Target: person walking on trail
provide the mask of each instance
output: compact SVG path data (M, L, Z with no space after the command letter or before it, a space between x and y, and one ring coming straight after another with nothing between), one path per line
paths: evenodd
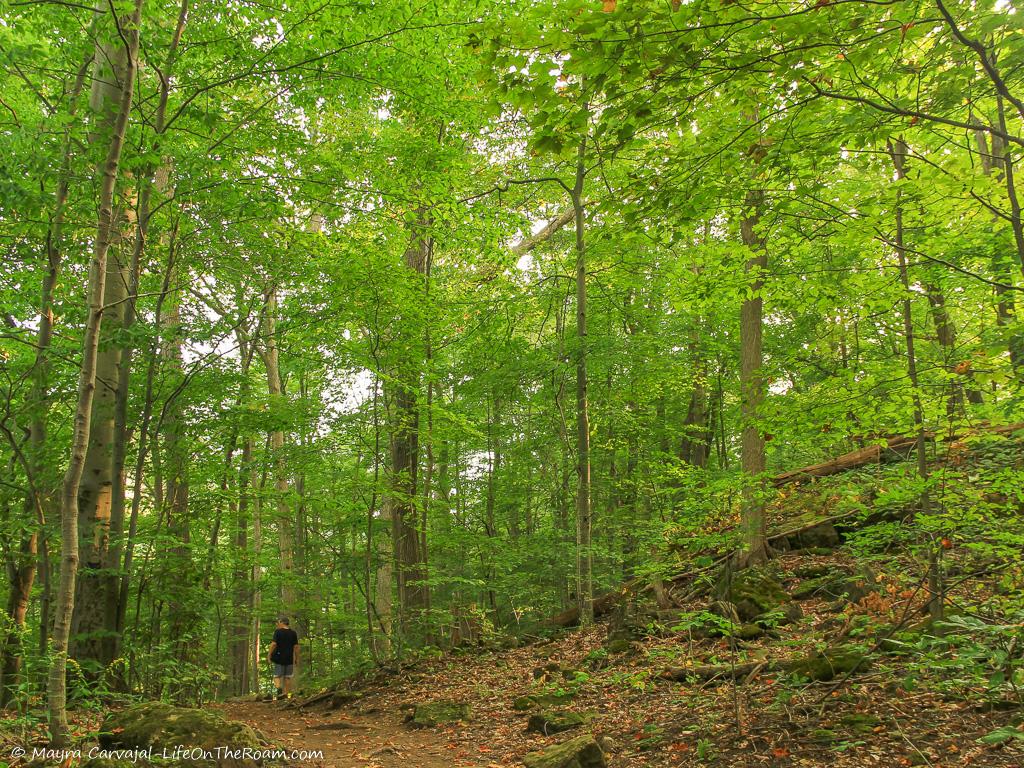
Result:
M283 697L292 698L292 687L295 667L299 661L299 640L296 632L289 627L289 618L282 616L277 619L276 627L270 647L268 659L273 666L274 683L276 690L275 700Z

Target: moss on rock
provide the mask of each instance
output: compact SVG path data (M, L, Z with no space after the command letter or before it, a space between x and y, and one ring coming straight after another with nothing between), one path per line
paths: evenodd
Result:
M531 716L528 722L526 731L550 735L560 733L583 726L591 719L586 714L564 710L538 712Z
M562 743L525 755L522 761L527 768L606 768L607 764L602 750L592 735L583 735Z
M546 708L555 707L566 703L572 700L575 696L575 692L571 691L561 691L557 692L540 694L528 694L517 697L513 700L513 708L517 711L527 711L538 708Z
M633 648L633 644L631 640L623 638L619 638L606 642L605 647L609 654L620 654L628 652Z
M467 721L471 719L471 709L468 703L454 701L438 701L425 704L416 704L409 719L416 727L434 727L438 725Z
M734 633L735 637L742 640L750 640L758 638L765 634L764 628L756 624L750 623L745 623L737 627Z
M828 681L857 671L862 672L867 670L870 666L870 661L863 653L847 646L840 646L816 654L810 657L792 662L787 667L787 671L804 678L816 681Z
M218 753L218 748L234 750L260 750L266 748L268 742L260 733L244 723L228 720L214 711L179 707L161 702L149 702L108 714L102 723L98 738L101 747L106 750L130 749L134 750L151 749L155 752L173 753L175 748L200 749L210 754L207 760L189 760L194 766L213 765L228 768L240 768L258 765L257 761L232 754ZM104 768L102 762L94 768Z
M747 568L732 575L731 580L727 579L718 585L717 594L720 600L729 600L734 605L739 622L751 622L765 614L775 611L782 611L793 601L785 591L779 581L763 568Z
M792 597L798 600L808 599L818 596L836 599L846 593L845 586L849 574L837 571L831 571L813 578L806 579L793 590Z

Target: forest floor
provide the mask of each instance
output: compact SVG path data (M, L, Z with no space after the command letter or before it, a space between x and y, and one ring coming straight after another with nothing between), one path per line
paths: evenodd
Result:
M334 768L384 768L418 766L425 768L447 768L452 764L446 756L445 740L432 730L407 728L402 723L402 717L394 713L365 711L361 714L333 712L328 715L304 713L281 702L244 701L216 705L216 709L230 719L247 723L257 729L276 745L292 750L316 751L322 754L322 760L307 761L306 766L322 766Z
M658 608L647 593L626 602L631 615L614 614L585 629L567 629L518 647L500 647L503 637L490 638L493 647L468 647L405 664L400 671L378 671L340 686L339 707L330 707L330 694L310 692L309 706L248 703L225 705L227 715L253 723L279 743L296 748L324 748L325 765L416 768L521 766L525 755L585 732L600 738L611 768L797 767L879 768L979 766L986 768L1024 768L1024 693L1017 673L1003 674L1020 657L1021 612L1009 609L1007 571L992 554L954 541L943 551L950 578L946 595L949 622L938 632L928 629L922 559L910 546L889 547L889 530L878 554L869 559L874 531L846 522L827 547L811 546L800 533L791 550L780 549L767 569L795 618L768 620L755 637L721 637L712 632L715 584L709 575L668 585L671 609ZM771 511L776 525L831 514L850 492L874 494L886 476L832 478L785 491ZM468 703L472 712L463 722L416 730L405 722L411 707L439 702ZM860 655L864 663L814 679L797 673L790 664L841 651ZM586 724L555 736L529 731L531 717L552 712L580 715ZM977 464L950 464L948 472L978 472Z
M840 683L816 683L792 689L774 675L762 674L744 685L706 686L673 682L659 678L667 659L677 657L679 639L651 639L575 685L571 709L590 713L589 731L610 738L609 765L615 768L675 766L828 766L835 768L923 766L979 766L1009 768L1024 767L1024 741L991 746L977 741L998 728L1013 728L1014 712L988 712L925 686L913 692L893 683L895 670L887 665ZM551 663L586 669L586 659L602 646L607 628L601 626L571 633L555 642L516 649L463 655L419 664L397 676L367 686L358 701L341 709L279 710L257 703L226 706L227 715L251 723L289 747L325 749L325 765L424 768L439 766L522 766L522 755L576 735L579 731L553 736L525 732L530 712L516 712L512 701L525 693L556 690L535 680L533 670ZM402 725L403 705L441 700L470 701L473 717L465 723L425 730ZM326 733L316 727L342 721L356 726ZM779 645L790 648L804 644L794 630ZM724 640L710 655L725 660L731 652Z

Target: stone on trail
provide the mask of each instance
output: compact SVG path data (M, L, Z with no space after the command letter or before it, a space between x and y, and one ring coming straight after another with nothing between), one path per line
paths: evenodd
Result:
M332 694L329 705L331 709L338 709L352 704L358 701L362 698L362 694L358 692L345 690L337 690Z
M513 710L524 712L539 708L552 707L567 703L575 697L575 692L564 690L550 693L531 694L527 694L516 697L513 701Z
M106 750L139 750L151 748L157 753L165 751L172 756L176 747L186 749L201 749L210 754L210 760L189 760L192 765L214 765L220 768L247 768L260 764L255 760L217 751L218 747L233 750L265 750L268 743L262 735L246 724L228 720L216 712L175 706L162 702L148 702L110 713L103 721L98 736L100 746ZM97 768L100 764L92 763Z
M585 714L564 710L538 712L529 718L526 731L546 735L552 735L574 729L585 725L589 719Z
M554 745L539 751L529 753L523 757L523 762L526 768L606 768L607 764L603 751L592 735L583 735L562 743Z
M462 702L452 701L437 701L429 703L415 705L412 709L411 714L407 715L407 721L417 727L435 727L439 725L471 720L471 712L470 705Z

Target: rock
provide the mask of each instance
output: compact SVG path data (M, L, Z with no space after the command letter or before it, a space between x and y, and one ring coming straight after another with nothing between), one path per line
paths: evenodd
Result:
M870 660L862 653L847 646L840 646L816 654L810 657L792 662L787 665L787 671L801 677L816 681L829 681L856 671L863 672L870 668Z
M522 761L527 768L606 768L607 766L603 751L592 735L583 735L565 742L525 755Z
M574 729L585 725L590 718L581 713L564 710L542 712L532 715L529 720L526 731L546 735L552 735Z
M821 577L831 573L835 572L831 566L825 563L812 563L810 564L797 566L793 571L794 576L803 579L813 579Z
M788 537L792 549L801 549L830 550L840 545L840 536L833 523L826 521Z
M782 611L784 607L792 603L792 599L784 590L781 584L763 568L747 568L733 574L731 580L725 579L716 587L716 596L721 600L730 600L735 607L736 613L741 622L751 622L772 611Z
M605 641L606 646L610 643L623 640L632 641L639 639L640 635L632 629L626 628L610 631Z
M577 674L577 670L554 662L533 669L533 676L535 680L542 681L548 681L557 679L570 680L574 680Z
M532 696L518 696L513 701L512 706L515 711L528 711L535 706Z
M263 736L246 724L228 720L213 711L178 707L161 702L149 702L107 715L101 726L98 738L101 747L107 750L152 748L158 752L166 750L172 754L176 747L204 749L212 754L209 761L195 761L196 765L214 765L225 768L245 768L258 765L257 761L229 755L217 755L217 747L236 749L264 749L267 742Z
M540 694L528 694L517 697L513 701L513 709L517 711L527 711L538 708L548 708L562 705L570 701L575 697L575 693L571 691L561 691L552 693Z
M851 713L843 716L840 720L841 723L847 731L857 734L865 734L870 733L882 723L881 719L875 715L864 713Z
M807 547L804 551L806 554L818 556L827 556L832 554L832 549L827 547L819 547L816 546L812 547Z
M780 623L786 623L791 624L800 621L804 615L801 606L795 602L790 602L781 607L784 621Z
M750 623L746 623L737 627L734 633L735 637L742 640L750 640L758 638L765 634L764 628L756 624Z
M605 644L605 647L610 654L620 654L625 653L633 649L633 642L627 639L615 639Z
M435 727L439 725L471 720L471 709L469 704L453 701L438 701L429 703L415 705L411 713L406 716L408 722L417 727Z
M335 691L330 700L330 709L337 709L351 704L362 698L362 694L357 692L349 691Z

